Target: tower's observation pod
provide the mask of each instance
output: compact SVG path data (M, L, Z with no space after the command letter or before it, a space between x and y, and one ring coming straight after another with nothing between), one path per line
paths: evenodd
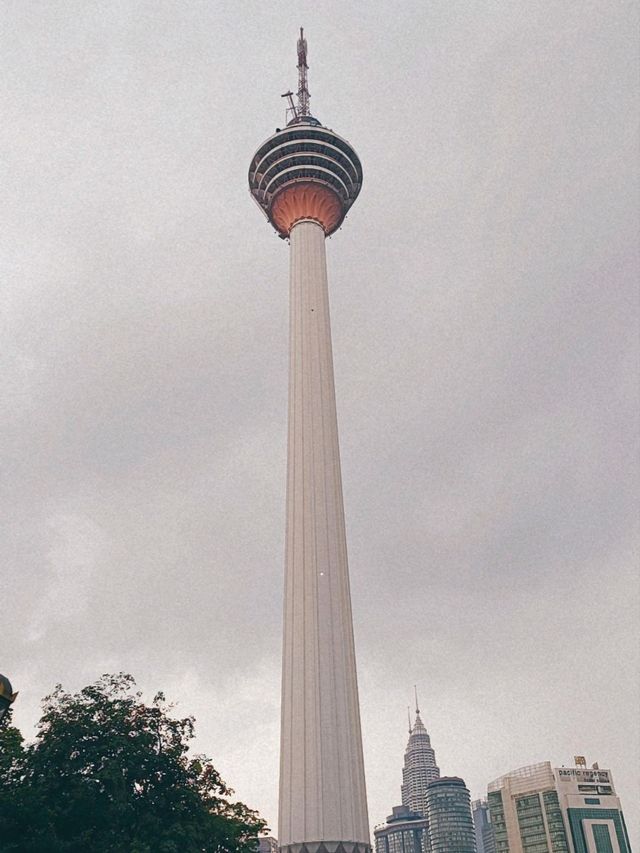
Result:
M295 223L305 218L321 224L326 235L332 234L340 225L360 191L362 183L362 165L353 147L331 130L323 126L312 116L305 115L298 117L263 143L252 159L249 174L250 192L281 237L286 238Z

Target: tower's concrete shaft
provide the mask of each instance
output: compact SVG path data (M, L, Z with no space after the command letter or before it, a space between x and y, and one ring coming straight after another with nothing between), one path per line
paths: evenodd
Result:
M368 849L369 839L345 531L332 358L324 230L320 222L302 218L290 230L290 364L286 556L282 702L279 839L281 848L304 844L308 851L326 850L333 853L340 843L345 851Z

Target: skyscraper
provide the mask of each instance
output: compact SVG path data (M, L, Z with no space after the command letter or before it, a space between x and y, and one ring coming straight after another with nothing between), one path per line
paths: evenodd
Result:
M534 849L543 853L630 853L629 840L619 798L616 796L610 771L598 769L597 765L590 769L585 766L553 768L548 761L514 770L489 784L488 801L495 833L497 853L528 853Z
M494 831L490 819L490 814L487 801L483 799L479 799L471 802L472 817L473 819L477 853L496 853Z
M439 778L441 772L435 762L435 753L431 745L429 736L422 722L416 695L416 715L413 725L409 717L409 735L402 774L403 780L401 787L402 805L393 808L392 813L387 819L387 823L377 827L374 831L376 853L425 853L428 849L427 790L428 783Z
M325 238L337 230L361 189L363 168L352 146L310 114L307 78L307 44L301 29L298 44L298 101L287 91L290 121L262 144L250 162L249 176L250 192L280 236L290 242L290 353L283 671L282 682L279 848L296 853L363 853L370 849L348 570L334 384L325 247Z
M378 826L374 829L375 853L428 853L428 823L425 817L409 810L404 805L393 807L392 814L387 817L385 824Z
M620 800L616 794L610 770L600 769L597 764L588 769L584 760L582 766L555 768L553 772L559 804L567 827L567 835L575 853L630 853L630 843Z
M569 847L550 762L543 762L518 769L489 784L487 797L496 840L496 850L500 853L523 853L533 847L549 853L568 853Z
M428 784L427 794L428 840L430 853L476 853L475 837L470 805L470 794L462 778L456 777L442 777Z
M440 777L440 771L436 763L434 750L431 746L430 737L421 719L418 704L416 699L416 715L414 723L410 728L410 734L405 753L405 758L403 770L403 780L401 788L402 804L412 811L422 815L427 815L427 785Z

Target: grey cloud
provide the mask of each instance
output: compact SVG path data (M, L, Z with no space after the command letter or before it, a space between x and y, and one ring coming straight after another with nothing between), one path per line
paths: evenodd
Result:
M132 670L148 693L162 688L198 719L198 747L210 753L232 785L275 826L286 417L287 253L247 196L246 173L252 151L283 119L280 93L293 82L295 30L303 23L309 39L312 109L356 146L365 167L365 185L357 205L328 247L337 389L371 819L378 823L398 800L407 698L417 681L440 767L463 776L478 796L491 778L535 760L569 761L575 752L612 767L633 837L638 838L637 622L640 612L636 571L637 338L636 12L629 3L489 2L329 4L80 3L9 4L0 55L6 94L0 142L8 173L2 217L2 460L3 668L20 691L15 717L29 734L42 696L59 680L72 690L107 670Z

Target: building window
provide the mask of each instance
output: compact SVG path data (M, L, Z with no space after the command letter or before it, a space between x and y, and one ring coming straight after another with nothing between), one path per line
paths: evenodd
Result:
M631 853L626 830L621 812L617 809L591 807L589 808L568 808L567 814L576 853L587 853L588 846L583 827L583 820L612 821L617 840L620 853ZM599 853L610 853L608 848L598 848L596 840L596 847ZM603 827L608 828L607 824L593 824ZM603 835L603 843L607 844Z
M605 824L593 824L593 834L596 847L597 853L613 853L613 848L609 831L609 827Z

